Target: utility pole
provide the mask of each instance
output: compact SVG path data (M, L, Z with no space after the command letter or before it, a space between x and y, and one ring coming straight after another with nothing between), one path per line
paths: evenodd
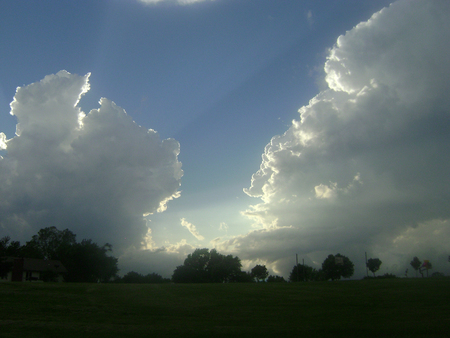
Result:
M365 256L366 270L366 274L368 278L368 272L367 257L367 252L365 252Z
M304 259L302 259L302 264L303 262L302 266L303 264L302 269L302 273L303 277L302 280L305 281L305 272Z
M296 273L297 277L297 283L299 280L299 274L298 259L298 254L296 254L296 263L297 275Z

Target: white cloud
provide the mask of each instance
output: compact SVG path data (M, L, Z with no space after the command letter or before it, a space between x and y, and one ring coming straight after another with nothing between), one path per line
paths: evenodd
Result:
M222 231L227 232L228 230L228 226L225 222L221 222L219 226L219 230Z
M183 217L180 221L182 226L187 228L192 235L199 240L204 240L204 237L197 231L196 226L191 223L190 223L184 218Z
M450 67L448 62L450 31L450 3L435 1L399 1L384 9L339 38L336 45L331 49L325 66L326 78L329 88L320 93L299 110L300 116L283 135L274 137L266 147L260 169L252 178L251 185L245 192L249 195L261 199L261 203L251 206L244 214L255 222L261 229L221 243L222 250L235 250L242 259L251 260L261 259L286 275L294 265L292 257L297 253L303 255L306 264L320 264L327 254L339 252L350 257L356 263L359 276L364 273L364 252L383 258L382 270L402 272L408 267L412 255L431 259L437 271L448 270L448 262L443 261L449 216L450 161L447 152L450 147L449 120L450 97L447 92L450 85ZM445 237L431 235L435 219L442 220L440 228Z
M105 98L100 99L100 107L86 115L76 105L80 98L89 88L89 75L79 76L62 71L28 86L18 88L10 112L18 118L17 136L6 141L7 154L0 162L0 225L2 232L17 240L28 240L41 228L51 226L70 229L81 239L89 237L100 244L107 242L112 244L116 255L130 246L139 247L148 235L147 223L143 216L163 210L168 201L179 196L179 188L182 175L181 164L178 160L179 143L172 139L160 140L157 132L138 126L121 108Z
M6 135L4 133L0 133L0 150L3 150L7 148L6 141Z
M314 187L315 193L316 198L323 199L330 199L335 197L336 195L336 183L333 183L329 186L322 184L319 185Z

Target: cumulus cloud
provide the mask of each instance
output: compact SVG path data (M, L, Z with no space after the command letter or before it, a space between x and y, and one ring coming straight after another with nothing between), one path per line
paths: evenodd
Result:
M250 187L244 191L250 196L262 199L261 203L251 206L244 214L253 221L257 230L221 243L221 249L240 253L243 259L264 259L273 270L287 275L294 264L293 258L297 252L304 257L307 264L320 264L327 254L340 252L354 261L360 275L364 273L364 251L368 252L369 257L380 256L384 258L382 268L389 272L404 272L413 256L431 260L436 269L448 269L443 253L448 254L448 237L433 235L437 230L446 235L450 213L449 171L450 159L447 154L450 147L450 97L447 92L450 85L450 67L448 62L450 31L450 3L439 1L399 1L377 13L338 38L336 45L331 48L324 67L329 88L321 92L299 111L300 116L283 135L273 137L265 149L260 169L253 175Z
M6 148L7 155L0 161L0 225L2 232L17 240L27 240L41 228L51 226L70 229L81 239L89 237L100 244L107 242L112 244L116 254L130 247L141 247L144 243L149 230L144 216L165 209L168 201L179 196L180 181L183 174L178 156L180 150L179 143L172 139L160 140L157 132L137 125L122 108L105 98L100 99L100 108L91 110L87 115L76 106L83 94L89 90L89 74L80 76L61 71L28 86L18 88L11 106L11 114L16 116L18 121L16 136L8 140L0 135L0 145Z
M181 224L182 226L187 228L192 235L199 240L204 240L204 237L201 235L200 234L196 228L196 226L189 222L184 218L181 219Z

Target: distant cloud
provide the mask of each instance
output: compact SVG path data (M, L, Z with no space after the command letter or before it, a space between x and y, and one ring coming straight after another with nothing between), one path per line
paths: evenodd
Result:
M221 222L219 228L220 232L221 231L227 232L228 230L228 226L225 222Z
M6 147L7 154L0 162L0 226L2 233L16 240L28 240L43 227L55 226L61 229L68 228L76 234L78 239L90 238L102 245L106 242L112 243L116 255L130 247L140 247L150 234L144 215L164 210L168 201L179 196L180 181L183 174L178 156L180 150L178 142L172 139L160 140L156 131L138 126L124 110L107 99L101 98L99 109L94 109L87 115L78 108L77 104L82 95L89 90L89 75L80 76L61 71L28 86L18 88L11 106L11 113L17 117L17 136L7 141L0 134L0 146Z
M182 226L187 228L191 234L199 240L204 240L204 237L201 235L199 233L196 228L196 226L191 223L190 223L183 218L181 220L181 224Z
M216 1L214 0L137 0L145 4L149 4L166 3L176 3L182 5L187 5L201 2L212 1Z
M308 10L308 12L306 14L307 21L310 26L312 26L314 22L313 15L312 11L310 10Z
M373 257L383 257L382 272L403 273L413 256L431 259L436 270L449 269L445 258L448 253L450 164L450 132L449 106L450 66L447 59L450 54L450 3L441 1L398 1L337 39L336 45L331 49L325 66L326 78L329 88L321 92L299 111L300 115L283 135L273 137L266 147L260 169L253 175L250 188L244 190L248 195L261 199L261 203L254 205L243 213L260 229L220 243L220 249L236 252L242 259L264 259L273 270L287 273L292 267L295 253L301 254L307 264L320 264L327 254L339 252L348 256L356 263L359 276L365 272L364 251Z

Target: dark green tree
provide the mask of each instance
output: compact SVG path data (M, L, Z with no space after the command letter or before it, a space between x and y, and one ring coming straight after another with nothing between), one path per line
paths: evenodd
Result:
M184 265L179 265L181 266L177 266L173 273L171 278L174 283L192 283L207 282L200 279L198 274L192 267Z
M431 276L431 277L436 278L440 278L445 277L444 273L438 272L434 272Z
M231 255L226 256L221 254L216 251L216 249L212 249L210 252L210 258L208 262L206 267L207 275L207 280L210 282L220 283L227 282L234 282L241 271L241 263L239 258Z
M234 277L232 281L234 282L243 283L253 283L254 281L253 276L252 278L251 272L240 271L240 273L239 273L235 276Z
M382 261L378 258L369 258L367 262L367 268L372 272L374 277L375 277L375 272L378 271L382 263Z
M205 248L203 249L197 249L185 259L184 264L176 268L172 276L172 281L176 283L213 283L234 282L241 276L241 263L239 258L231 255L226 256L218 253L215 249L210 250Z
M126 274L120 279L120 282L125 283L132 283L134 284L143 283L144 276L134 271L131 271Z
M76 235L67 229L63 230L59 230L54 226L51 227L43 228L37 234L32 237L31 241L27 242L24 249L24 256L31 258L35 258L55 260L62 260L70 249L76 242Z
M421 274L423 278L423 271L427 271L426 272L428 278L428 270L432 269L432 264L428 260L424 260L424 262L420 268L419 271Z
M265 280L268 277L269 273L265 265L257 265L251 269L251 274L253 278L260 282Z
M171 281L168 279L163 278L163 277L156 273L152 273L145 275L145 276L134 271L130 271L117 281L123 283L145 284L167 283Z
M322 264L322 270L324 274L325 280L339 280L341 277L348 278L352 276L354 272L354 265L349 259L349 258L338 253L338 254L334 255L330 254L324 261Z
M156 273L151 273L144 276L144 283L155 284L166 283L170 283L170 279L166 278L164 278L160 275Z
M76 242L76 235L67 229L63 230L58 230L55 226L41 229L31 240L21 247L19 242L10 242L9 237L5 237L0 240L0 256L12 256L56 260L61 261L68 271L64 280L74 282L95 282L99 281L103 282L110 281L118 273L117 259L109 254L112 252L112 246L107 243L101 246L91 240L84 240L79 243ZM56 277L48 273L45 278L50 281L55 279Z
M101 246L89 239L89 240L84 239L79 243L75 243L61 260L68 271L66 278L66 281L73 282L107 282L117 275L118 269L117 265L118 259L108 254L112 251L112 246L108 243L102 246Z
M16 241L11 241L10 236L6 236L0 239L0 257L21 257L22 255L21 253L22 249L20 245L20 242Z
M267 279L268 284L269 283L278 282L286 282L284 278L282 276L274 275L269 275Z
M417 273L422 264L422 262L417 258L419 257L414 257L412 261L411 260L410 264L416 272L416 276L417 278Z
M21 247L20 242L16 241L11 241L10 236L6 236L0 239L0 278L5 278L10 271L12 270L13 266L13 262L6 257L23 257L23 247Z
M315 281L320 280L320 276L318 271L310 266L301 264L298 264L292 268L289 278L290 283L291 282L304 281Z
M17 256L9 254L11 250L9 250L10 244L10 236L6 236L2 238L0 240L0 278L5 278L10 271L11 271L13 267L13 263L8 261L7 260L7 256Z

